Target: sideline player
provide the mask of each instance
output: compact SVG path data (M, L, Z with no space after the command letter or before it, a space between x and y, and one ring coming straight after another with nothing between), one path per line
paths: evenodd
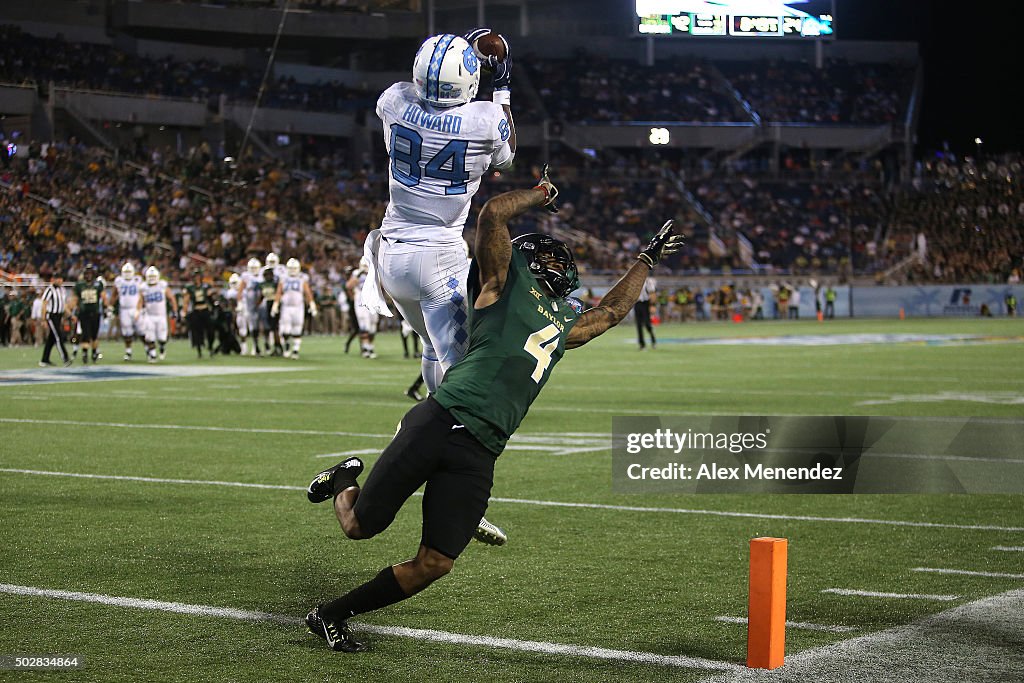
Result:
M364 287L368 277L369 261L364 256L360 261L359 267L354 271L346 284L346 288L353 303L361 349L363 358L376 359L375 346L375 338L378 328L380 316L376 310L364 305L366 295Z
M157 268L151 265L145 272L145 282L141 285L137 311L145 316L143 323L144 334L147 350L148 362L153 363L165 359L168 334L168 304L177 318L178 306L176 299L169 295L168 283L162 279Z
M376 112L382 122L385 142L390 159L389 202L380 229L370 232L364 248L372 266L362 295L366 305L389 316L381 286L422 340L421 373L428 392L433 394L446 371L464 355L468 347L467 277L469 264L462 236L471 201L487 168L507 169L513 162L516 149L516 134L510 105L511 59L506 41L504 61L476 52L475 41L491 31L480 27L462 37L451 34L433 36L424 41L414 59L411 82L399 82L386 89L377 101ZM494 72L492 102L474 101L484 65ZM481 519L479 540L500 546L508 540L502 530Z
M287 263L285 276L279 282L272 309L272 315L279 318L279 333L283 338L283 357L298 359L301 346L304 321L304 310L307 306L311 317L316 317L318 312L309 283L309 276L301 271L301 264L296 258L290 258Z
M261 265L259 260L251 257L246 266L246 271L241 274L237 287L236 325L241 339L242 355L259 355L259 320L258 305L261 279L260 274ZM249 348L249 338L251 334L253 347Z
M141 326L138 321L138 301L142 279L136 272L132 263L126 262L121 269L121 275L115 278L113 290L111 297L111 306L117 303L119 326L125 347L123 361L131 361L133 352L132 345L135 336L142 336Z
M280 257L274 252L269 252L265 259L265 266L261 272L264 284L260 289L266 303L266 327L273 339L273 350L271 354L269 340L266 344L266 355L279 356L283 354L283 347L279 330L279 319L277 315L271 315L270 310L273 300L276 296L277 283L286 276L286 267L280 264ZM273 283L273 289L268 288L265 283ZM268 273L272 274L269 278Z
M83 271L82 276L74 285L70 308L77 309L77 315L80 332L78 339L82 347L82 364L88 364L90 357L94 364L103 357L98 348L101 317L104 306L104 283L96 274L96 267L91 263L87 263Z
M489 200L479 215L476 242L478 280L470 284L474 300L470 352L447 373L437 393L412 408L402 419L398 433L374 465L362 489L355 481L364 468L359 458L350 458L315 476L306 493L313 503L334 499L334 512L345 534L352 539L368 539L387 529L406 500L425 482L421 544L414 558L383 569L374 578L335 600L317 606L305 617L308 628L336 651L356 652L367 648L352 635L347 619L409 598L449 572L472 537L488 503L496 457L500 455L567 348L579 347L621 322L636 301L647 276L663 255L680 249L683 239L671 233L672 221L666 222L628 271L594 308L582 313L583 303L567 297L579 284L572 252L564 243L542 234L523 235L510 242L507 221L532 207L550 204L557 190L548 182L530 190L511 191Z
M211 306L211 293L209 285L204 281L201 269L194 269L192 275L192 283L185 286L183 303L192 345L195 349L199 358L202 358L202 349L204 342L211 358L214 354L214 329Z
M260 332L264 335L264 355L269 356L277 354L278 338L278 318L272 311L279 281L274 268L269 266L262 269L259 284L259 311L258 315Z

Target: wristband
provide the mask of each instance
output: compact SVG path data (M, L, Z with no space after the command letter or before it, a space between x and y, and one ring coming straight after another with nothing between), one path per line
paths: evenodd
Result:
M493 91L492 96L492 102L504 106L510 106L510 90L506 88L498 88Z

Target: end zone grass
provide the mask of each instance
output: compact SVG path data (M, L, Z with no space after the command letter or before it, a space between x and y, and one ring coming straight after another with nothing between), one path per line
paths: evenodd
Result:
M362 618L366 623L743 662L745 627L714 618L745 615L747 541L755 535L790 539L789 620L856 627L852 635L789 629L789 653L906 623L958 604L1021 586L1021 580L912 572L916 566L1021 573L1019 555L990 548L1024 545L1024 531L959 528L973 526L1024 529L1019 496L631 496L611 494L611 451L563 452L577 440L607 437L615 414L868 414L928 417L963 416L1024 420L1024 373L1019 362L1024 325L1020 320L910 320L660 326L658 350L639 353L626 326L567 356L521 429L552 448L508 451L498 460L490 518L507 529L512 541L504 549L472 544L449 576L415 599ZM419 536L418 498L412 498L391 529L377 539L356 543L344 539L326 506L310 506L300 490L63 477L1 471L0 583L271 612L300 618L315 601L335 596L415 551ZM410 402L401 395L419 366L402 358L397 335L383 335L375 362L342 353L339 339L309 338L299 362L231 357L196 361L183 342L171 345L168 364L251 366L253 374L0 387L0 468L301 487L338 452L383 448ZM332 653L298 627L0 594L0 653L84 653L88 665L75 680L271 680L346 677L367 680L617 681L698 680L711 672L374 636L372 652L351 656ZM826 346L696 346L669 339L863 333L982 334L999 343L915 343ZM828 588L961 596L954 602L868 598L821 593ZM39 349L0 349L0 369L32 368ZM819 520L861 518L948 524L952 527L902 526ZM549 506L546 501L682 510L676 512ZM105 342L106 365L120 365L120 343ZM698 511L753 513L760 517L715 516ZM259 371L271 366L299 369L271 375ZM53 676L18 673L19 681Z

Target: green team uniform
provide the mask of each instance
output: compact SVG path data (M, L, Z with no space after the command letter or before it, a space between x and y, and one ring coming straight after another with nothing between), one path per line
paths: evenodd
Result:
M566 336L580 315L565 299L547 296L543 287L528 269L525 258L518 249L513 249L508 275L500 299L486 308L471 311L470 344L466 357L448 370L434 397L437 402L465 425L466 429L482 444L496 455L502 452L510 436L517 428L548 378L553 367L564 354Z
M188 294L190 309L188 315L188 323L192 346L201 352L204 342L212 354L215 337L215 327L211 309L209 286L204 283L199 285L191 284L185 286L184 290Z
M189 295L190 305L191 311L202 310L207 310L210 308L209 291L209 286L205 284L198 286L190 284L185 286L185 290Z
M98 280L92 282L78 281L74 286L73 290L78 302L79 314L91 314L98 315L100 310L101 297L104 287L103 283Z
M407 499L424 484L422 544L455 559L467 545L487 507L493 480L494 463L564 353L566 335L578 319L581 303L547 296L542 285L529 271L525 257L514 248L505 285L499 300L484 309L472 310L470 322L470 345L465 357L449 369L435 394L415 406L403 418L398 433L378 459L362 487L353 509L363 533L370 537L387 528ZM470 295L475 300L472 268Z
M269 308L275 299L278 286L278 280L276 279L265 280L259 284L260 293L262 300L267 306Z
M74 285L73 290L78 302L78 315L81 331L80 342L88 342L98 339L99 332L102 297L104 286L102 281L98 279L91 282L79 281Z

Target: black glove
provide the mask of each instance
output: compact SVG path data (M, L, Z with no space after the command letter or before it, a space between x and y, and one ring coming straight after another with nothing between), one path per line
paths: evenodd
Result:
M684 236L672 233L673 222L670 218L651 240L645 249L640 252L637 258L652 268L657 265L663 256L674 253L683 247L685 243Z
M483 56L476 50L475 41L486 34L494 32L490 29L481 27L470 30L463 36L474 49L483 66L493 72L493 86L495 90L510 90L511 68L512 64L509 45L505 37L498 34L505 46L506 58L500 62L494 55Z
M534 189L540 188L544 190L547 198L543 205L552 213L558 213L558 209L554 202L557 197L559 192L556 186L551 182L548 174L549 166L545 164L542 171L542 175Z

